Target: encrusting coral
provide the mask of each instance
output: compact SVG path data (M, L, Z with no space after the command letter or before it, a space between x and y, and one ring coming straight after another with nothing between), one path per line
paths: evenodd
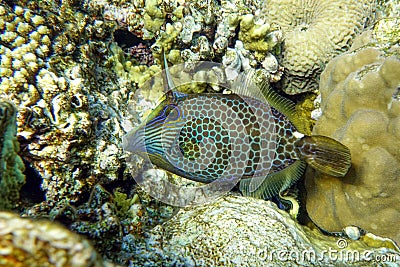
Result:
M348 52L331 60L322 74L320 86L322 114L312 133L330 136L340 141L350 149L352 157L352 167L348 174L342 179L337 179L309 170L306 180L307 198L307 210L312 220L319 226L329 231L337 231L348 225L356 225L381 236L388 237L400 243L400 233L398 225L400 214L399 200L400 192L399 179L400 173L400 50L397 44L388 49L382 49L377 42L372 39L373 34L366 32L355 41L355 46Z
M346 50L350 47L353 38L363 30L368 20L372 18L372 12L375 5L375 0L353 0L349 1L345 0L326 1L274 0L266 0L264 5L263 12L269 21L276 23L282 28L284 41L283 50L283 56L281 63L285 69L285 74L283 80L282 87L285 92L289 94L296 94L318 89L319 76L325 65L328 61L336 55Z

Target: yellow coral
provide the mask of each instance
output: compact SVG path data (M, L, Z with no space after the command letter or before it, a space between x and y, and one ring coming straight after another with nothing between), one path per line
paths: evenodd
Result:
M315 122L311 117L311 112L314 108L314 104L313 101L315 100L316 96L313 94L309 94L309 95L299 102L296 106L296 110L300 117L301 123L302 121L301 126L304 128L298 129L298 130L303 133L309 135L310 135L313 128L315 124Z
M160 27L164 24L165 20L165 14L164 10L159 8L161 4L161 1L157 0L146 0L145 3L145 13L143 17L145 34L144 34L143 38L146 39L150 39L154 37L156 33L160 30Z
M398 48L394 47L387 52L378 48L366 46L347 53L333 59L327 66L321 77L320 89L322 98L322 116L317 122L313 133L332 137L340 141L350 149L352 157L352 170L341 180L318 173L309 172L306 179L307 197L307 209L310 216L318 225L329 231L337 231L348 225L355 225L379 235L391 238L400 243L400 233L398 229L398 221L400 213L400 209L397 204L400 188L398 180L400 172L400 102L398 98L400 81L400 52Z
M273 38L270 33L277 29L271 26L271 25L260 20L256 22L255 18L252 14L248 14L240 17L240 26L239 39L243 42L245 49L256 51L256 57L261 58L265 57L265 53L272 50L281 40Z
M161 69L159 66L155 65L148 67L145 65L139 65L135 64L131 61L125 58L123 51L115 42L111 46L111 50L114 55L109 60L114 66L114 70L119 76L128 81L133 82L137 84L139 88L143 86L145 82L157 73L161 71Z

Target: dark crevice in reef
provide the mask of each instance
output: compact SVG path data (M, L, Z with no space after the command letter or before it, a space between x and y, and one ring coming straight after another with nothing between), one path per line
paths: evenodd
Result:
M134 34L128 31L129 30L120 29L116 29L114 33L114 41L122 48L126 48L135 46L141 44L139 43L143 43L146 44L147 42L142 39Z
M15 5L15 1L11 0L4 0L3 2L9 6L9 7L13 8Z
M22 187L20 191L20 197L22 206L32 206L33 204L37 204L43 202L41 201L45 201L45 192L41 190L42 178L28 162L24 161L25 167L25 171L26 181L24 185Z
M132 177L129 177L129 179L126 179L124 173L126 169L126 165L123 165L118 171L118 179L102 185L107 191L111 193L115 191L118 188L119 192L127 194L128 196L132 194L131 193L132 188L135 188L136 182Z

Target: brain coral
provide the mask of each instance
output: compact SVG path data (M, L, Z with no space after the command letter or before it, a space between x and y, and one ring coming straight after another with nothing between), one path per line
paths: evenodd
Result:
M285 75L283 81L283 90L289 94L295 94L318 89L318 84L319 76L325 65L331 58L349 48L354 37L363 30L367 19L371 17L375 1L371 0L333 0L309 0L305 1L301 0L265 0L264 11L269 21L279 24L282 28L285 40L284 44L282 64L285 68Z
M400 50L397 46L385 52L376 47L367 46L347 53L333 59L327 66L321 76L320 90L322 98L322 117L318 120L314 129L314 133L333 137L349 147L352 155L352 167L348 174L342 179L328 177L320 173L308 170L306 181L307 195L307 209L312 220L321 227L330 231L337 231L348 225L356 225L381 236L390 237L400 244L400 230L398 226L400 215L400 140Z

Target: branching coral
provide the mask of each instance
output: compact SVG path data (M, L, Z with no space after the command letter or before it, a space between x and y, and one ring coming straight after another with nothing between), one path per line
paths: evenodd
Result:
M248 14L241 17L240 22L240 26L239 39L243 42L246 49L256 51L256 57L263 59L266 53L272 50L277 44L281 43L282 39L282 34L279 29L273 27L268 23L259 19L261 21L255 21L253 14Z

